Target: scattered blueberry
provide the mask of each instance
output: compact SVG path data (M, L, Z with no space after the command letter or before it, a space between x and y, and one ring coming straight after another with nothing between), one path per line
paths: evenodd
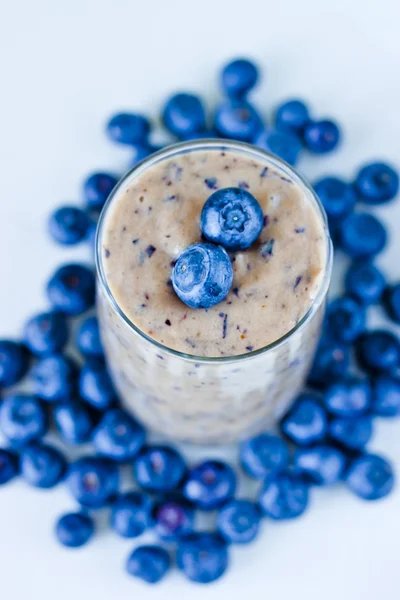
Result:
M224 247L208 244L193 244L183 251L174 265L172 273L172 282L175 292L182 301L192 308L208 308L220 302L227 296L233 280L233 269L228 255Z
M119 409L113 409L106 412L93 434L92 441L98 455L104 456L113 460L124 461L131 459L137 454L144 444L145 440L145 432L142 426L136 420L123 410Z
M298 448L293 455L293 466L295 473L302 477L308 482L318 485L331 485L338 482L342 478L346 464L346 459L344 454L338 448L325 444L323 445L317 445L310 448Z
M327 409L330 413L338 417L356 417L366 412L370 406L371 400L371 386L368 380L354 377L350 377L336 382L328 386L324 394L324 402Z
M186 473L186 465L183 459L179 453L171 447L163 446L150 446L141 451L134 461L133 470L135 478L139 486L149 491L156 492L171 491L178 487L182 481Z
M220 461L213 460L209 460L192 467L189 471L188 476L184 483L183 490L183 494L186 499L202 510L212 510L218 508L223 505L233 497L236 487L236 476L232 468L228 465Z
M20 460L21 477L29 484L35 487L47 489L53 487L62 480L65 474L67 466L66 459L59 450L47 444L35 443L24 448L21 453Z
M259 479L272 475L286 469L289 461L289 451L287 443L281 438L277 436L269 434L260 434L242 443L240 447L240 458L241 464L245 472L252 477Z
M387 417L392 417L400 415L400 378L390 375L379 375L373 382L372 391L372 412L376 415Z
M293 406L281 422L281 429L285 436L296 444L301 446L308 445L322 441L326 437L328 423L326 412L320 401L319 397L313 394L303 394L298 398Z
M19 470L19 465L18 456L13 452L4 448L0 448L0 485L6 484L11 480L18 474Z
M152 154L161 149L162 148L151 145L147 143L143 143L141 144L137 144L133 147L134 151L134 157L132 162L130 166L133 167L137 165L140 162L148 157Z
M107 133L111 140L118 143L126 145L133 145L139 143L146 142L150 131L150 123L148 119L142 115L129 113L118 113L111 117L106 126Z
M298 517L304 513L308 505L309 497L309 489L307 484L300 478L292 474L281 473L266 479L258 499L261 509L266 516L275 520L283 520L292 519Z
M386 245L387 241L387 233L383 225L376 217L371 214L363 213L353 213L346 217L340 225L339 238L340 247L351 257L356 258L365 258L372 257L380 253Z
M140 492L135 491L118 496L112 504L110 518L110 525L115 532L122 537L127 538L134 538L139 536L152 525L153 521L152 516L152 512L154 504L150 497Z
M76 345L83 356L87 358L96 357L103 357L103 349L100 336L98 319L95 317L89 317L82 322L77 332L76 339Z
M255 539L260 529L261 512L257 504L248 500L235 499L231 501L220 510L217 519L217 528L220 534L230 543L247 544Z
M127 572L132 576L136 577L150 584L156 584L164 578L171 566L171 560L167 550L157 545L143 545L134 549L128 558L126 565Z
M347 293L355 298L361 303L365 305L369 305L379 301L386 285L384 275L371 262L365 261L353 263L350 267L346 274L345 281L345 288Z
M92 270L82 265L74 264L67 264L57 269L47 284L47 295L51 304L54 309L73 316L83 313L94 305L95 295L95 278Z
M223 90L229 97L242 99L257 83L259 77L259 73L255 63L247 59L240 58L229 62L223 69L221 75L221 81Z
M356 203L357 197L353 187L341 179L332 177L325 177L317 181L314 185L314 189L320 200L326 212L329 222L336 222L341 220L348 215L352 213Z
M35 440L39 440L47 431L48 427L48 418L47 413L44 408L36 398L30 395L18 394L6 397L0 405L0 429L5 436L12 444L19 445L27 444Z
M119 481L119 474L117 465L113 462L107 459L99 457L84 457L77 460L70 465L67 476L67 485L72 496L84 507L93 509L105 507L118 493Z
M288 163L293 166L296 164L302 149L302 145L298 137L292 133L284 131L278 131L266 129L257 136L254 141L254 144L262 149L274 154Z
M394 484L394 474L391 464L383 458L379 456L371 454L364 454L354 460L351 465L346 475L345 480L349 489L359 497L366 500L377 500L386 496L392 491Z
M357 341L356 350L358 359L361 365L368 370L376 372L390 372L400 366L400 342L396 335L391 332L383 330L374 330L363 334Z
M400 282L395 285L389 286L385 289L383 296L383 304L387 314L395 323L400 324Z
M394 198L397 194L399 189L399 175L393 168L386 164L377 162L378 163L370 163L362 167L359 171L356 177L355 184L360 200L365 203L374 205L388 202Z
M27 321L24 328L24 342L31 352L39 356L47 355L59 352L63 349L68 340L69 334L69 330L67 321L64 315L59 312L47 312L38 314Z
M104 363L100 362L98 363L86 363L81 370L79 380L79 391L82 399L95 408L101 410L105 410L113 406L117 399L116 391Z
M53 354L41 358L34 366L31 373L33 380L34 393L43 400L50 402L57 402L71 400L76 389L76 385L78 373L78 365L70 357L59 354Z
M61 516L56 523L55 532L58 541L64 546L72 548L82 547L84 545L91 539L95 531L94 523L92 519L89 515L82 513L68 513Z
M214 119L214 127L220 137L250 142L254 140L259 133L263 130L263 123L261 117L252 105L244 101L233 100L223 102L217 109Z
M352 343L358 338L365 329L366 325L366 312L365 307L353 298L344 296L336 299L330 303L327 309L326 320L327 328L332 339L340 343Z
M0 389L13 385L19 382L29 369L29 354L23 344L9 340L0 340Z
M373 422L371 416L367 415L362 415L358 417L342 418L337 418L331 421L329 425L329 434L332 439L346 449L355 450L362 450L370 440L373 432Z
M109 173L97 172L89 176L84 182L83 186L85 203L88 209L97 212L101 211L107 199L119 180L113 175Z
M277 109L275 115L275 127L277 130L300 135L310 120L309 110L306 104L302 101L297 99L293 99L280 104Z
M216 533L192 533L178 543L176 558L177 566L189 580L199 583L207 584L219 579L225 572L228 566L228 550L227 545L222 536Z
M193 531L194 519L195 513L193 508L181 498L160 500L156 505L153 512L154 526L154 531L159 538L165 541L176 541L187 535Z
M48 226L50 234L54 241L64 245L73 245L78 243L85 239L90 224L89 216L82 209L72 206L62 206L54 211L50 217Z
M162 116L164 124L168 130L179 137L203 130L206 128L206 119L204 107L199 97L188 93L178 93L169 98L164 107L162 112Z
M94 424L93 419L87 407L83 403L76 401L72 402L60 403L55 406L53 415L56 427L62 439L69 444L82 444L90 440Z
M348 372L350 365L350 347L322 338L316 352L308 381L312 385L323 387L331 381L345 376Z
M341 134L340 130L337 124L329 120L323 120L321 121L310 121L305 127L303 133L304 144L309 151L316 154L322 154L330 152L336 148L340 142Z

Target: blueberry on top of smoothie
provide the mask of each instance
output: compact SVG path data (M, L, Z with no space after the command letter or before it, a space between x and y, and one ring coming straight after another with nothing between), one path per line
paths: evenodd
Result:
M259 236L263 227L263 221L264 217L262 209L255 197L247 191L240 188L231 187L216 191L209 197L204 206L201 215L201 229L204 236L207 240L221 245L228 250L234 251L248 248Z

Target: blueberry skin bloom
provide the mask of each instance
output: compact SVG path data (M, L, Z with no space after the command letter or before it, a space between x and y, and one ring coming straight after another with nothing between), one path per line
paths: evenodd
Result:
M346 449L355 450L362 450L370 440L373 432L373 421L371 416L367 415L362 415L355 418L337 418L331 421L329 425L329 434L332 439L341 446Z
M187 535L193 531L195 512L192 506L181 498L164 499L157 503L153 511L154 527L154 531L159 538L165 541L176 541Z
M179 257L173 268L171 280L176 294L185 304L192 308L208 308L221 302L227 295L231 287L233 279L233 270L229 256L223 247L212 244L192 244Z
M365 305L373 304L379 301L384 291L386 284L383 274L370 262L363 261L354 263L351 265L345 277L345 288L347 293L355 298L361 303Z
M217 528L220 534L230 543L246 544L254 540L257 536L260 528L261 512L257 504L247 500L232 500L220 510L217 519Z
M324 154L330 152L336 148L340 141L341 133L337 124L330 120L323 120L319 121L312 121L306 125L303 134L304 144L309 151L316 154Z
M125 113L117 113L111 117L106 126L106 130L109 137L114 142L126 145L132 145L146 141L150 131L150 121L144 116L139 114Z
M243 98L251 89L255 87L259 77L259 73L255 63L247 59L239 58L228 63L223 69L221 75L221 84L224 91L229 97L236 98Z
M106 410L113 406L117 400L117 396L112 382L105 365L102 363L86 363L81 370L79 380L79 392L82 399L95 408L99 410Z
M202 210L200 224L203 235L208 241L221 245L226 249L232 251L242 250L250 247L259 236L263 227L264 216L261 206L253 195L243 189L231 187L218 190L211 195L204 205Z
M80 402L76 401L72 402L60 403L55 406L53 414L56 427L61 437L66 443L74 445L87 442L91 437L94 425L93 419L87 407Z
M115 176L109 173L101 172L96 172L87 177L83 184L83 188L84 200L87 208L92 211L99 212L101 211L108 197L116 185L118 180Z
M325 209L328 218L330 222L336 222L341 220L352 212L356 204L357 196L353 187L341 179L334 177L326 177L317 181L313 186L316 193L320 199Z
M274 154L288 163L293 166L296 164L302 149L302 145L298 137L292 133L283 131L276 131L267 129L259 134L254 140L254 144L262 149Z
M0 485L6 484L14 478L18 474L19 470L19 463L17 454L6 449L0 447Z
M68 513L61 516L56 523L55 532L56 537L60 544L66 547L73 548L83 547L93 536L95 531L93 519L89 515L81 513Z
M124 538L134 538L139 536L153 524L152 513L154 504L150 497L140 492L130 492L117 497L111 508L110 520L110 524L113 530L119 535Z
M327 327L332 338L340 343L351 343L359 337L366 327L366 311L364 307L351 297L341 297L331 302L328 307L326 317Z
M364 165L359 171L356 177L355 186L360 199L364 203L372 205L379 205L390 201L397 195L399 188L399 175L394 169L385 163L378 162Z
M73 397L76 387L78 372L78 366L72 359L66 356L54 354L42 358L37 362L32 370L32 375L34 386L34 390L38 397L47 402L57 402L69 400Z
M236 476L232 468L228 465L220 461L208 460L190 469L186 480L183 487L183 494L186 499L197 507L203 510L213 510L223 505L233 497L236 487Z
M357 357L361 365L366 369L373 372L378 373L382 372L387 373L392 371L400 366L400 341L393 333L383 330L375 330L363 334L357 341L356 350Z
M93 434L92 441L98 455L103 456L118 461L123 461L131 459L135 456L145 443L145 432L141 425L128 414L124 411L120 409L113 409L106 412Z
M134 460L133 469L134 475L137 482L140 487L151 492L171 491L178 487L182 481L186 473L186 465L182 457L177 451L170 447L166 446L152 446L142 450Z
M60 451L54 447L46 444L35 443L23 449L20 456L20 461L21 477L32 486L46 489L51 488L58 484L64 476L66 471L67 465L66 459Z
M289 460L289 451L287 443L281 438L277 436L268 434L261 434L242 443L240 447L240 459L242 467L248 475L257 479L261 479L279 472L287 468Z
M373 381L372 407L372 412L376 415L384 417L394 417L400 415L400 378L393 376L384 374L379 376Z
M76 337L76 346L84 357L103 357L103 350L100 335L98 319L95 317L89 317L83 321L78 330Z
M26 345L32 353L38 356L48 355L62 351L68 340L69 334L68 324L66 318L61 312L52 312L40 313L29 319L25 325L23 334L24 340Z
M353 377L331 384L326 390L324 396L324 402L327 409L331 414L340 417L355 417L366 412L370 405L371 401L371 385L367 379Z
M353 461L347 472L345 479L348 488L355 494L361 498L367 500L378 500L388 495L393 489L395 480L393 469L390 463L383 458L379 456L371 454L364 454Z
M82 210L73 206L62 206L52 213L49 220L48 227L52 239L58 243L64 245L75 245L85 239L90 223L88 215Z
M248 142L252 142L256 137L264 128L261 117L252 105L245 101L231 100L220 104L216 112L214 119L214 128L220 137L230 139Z
M177 566L189 580L199 583L206 584L210 583L220 578L225 572L228 566L229 557L227 545L224 539L218 533L192 533L178 543L176 558Z
M266 479L258 500L262 511L266 516L275 520L286 520L296 518L302 515L305 511L308 505L309 497L309 486L301 479L293 475L283 473Z
M118 493L119 481L119 475L118 468L115 463L106 459L98 457L84 457L72 463L69 468L66 481L68 489L77 502L87 508L101 508L107 505Z
M297 445L309 445L323 440L326 436L328 423L326 411L319 400L319 397L312 394L303 394L298 398L293 406L281 422L281 429L284 435Z
M48 418L47 413L36 397L30 395L16 394L5 398L0 406L0 429L5 436L12 444L19 445L23 445L39 439L47 432L48 426Z
M302 101L297 99L293 99L280 104L278 107L275 114L275 127L277 130L300 135L310 120L309 111L307 105Z
M9 340L0 340L0 389L6 387L11 386L18 382L27 373L29 366L29 354L24 346L20 343Z
M387 233L383 225L375 216L365 213L353 213L344 219L340 226L339 237L340 248L351 257L356 258L366 258L374 256L380 253L386 245L387 241Z
M383 304L387 314L395 323L400 324L400 283L396 283L398 284L392 286L388 286L385 290L383 296Z
M155 584L163 579L171 567L171 560L167 550L157 545L144 545L136 548L129 556L126 565L126 569L129 575L136 577L150 584Z
M331 485L338 482L343 476L346 464L346 459L344 454L338 448L325 444L323 445L317 445L310 448L298 448L295 452L293 458L293 466L295 473L304 478L307 482L317 485Z
M47 296L53 308L60 311L73 316L79 315L93 306L95 298L95 278L91 269L82 265L74 264L68 264L57 269L49 281L46 288Z
M188 93L178 93L169 98L162 111L162 117L165 127L171 132L179 137L205 129L206 123L205 111L202 103L199 97Z

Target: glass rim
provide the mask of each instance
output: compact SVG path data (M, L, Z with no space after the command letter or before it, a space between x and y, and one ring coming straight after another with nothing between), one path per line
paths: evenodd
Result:
M227 363L247 360L263 354L287 343L293 334L301 330L317 311L325 298L329 285L331 276L333 259L333 245L330 237L326 212L319 198L307 180L283 160L272 154L248 143L222 139L216 140L211 138L172 144L158 151L141 161L126 173L119 181L110 194L101 212L97 226L95 242L95 261L97 277L107 297L116 313L135 334L155 347L171 355L188 361L205 364L210 363ZM278 339L265 346L243 354L219 357L199 356L185 353L166 346L145 333L131 321L121 308L112 293L107 281L103 267L102 248L102 235L107 214L113 201L127 182L156 164L168 158L195 150L209 150L228 150L243 152L255 158L267 160L278 169L283 170L289 174L291 178L305 190L317 209L321 218L326 239L326 260L323 275L317 293L308 310L295 326Z

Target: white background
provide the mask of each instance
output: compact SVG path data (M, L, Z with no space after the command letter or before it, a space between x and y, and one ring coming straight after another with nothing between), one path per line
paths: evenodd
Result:
M155 116L166 95L177 88L200 91L211 103L217 99L217 70L226 59L241 54L255 57L265 73L254 100L265 114L280 100L295 94L306 97L318 116L336 116L344 128L344 145L339 153L319 160L304 160L300 166L308 176L336 172L350 178L361 161L372 158L385 158L400 166L399 6L397 0L355 0L328 2L321 0L203 0L197 3L189 0L47 0L2 0L0 20L0 336L18 336L25 317L46 306L42 287L52 269L62 261L85 256L85 250L64 250L54 247L45 235L45 217L57 203L80 202L80 180L92 169L103 168L123 171L130 155L107 142L102 130L107 115L118 109L141 110ZM59 513L73 506L62 485L53 492L32 491L19 482L0 490L0 594L5 600L114 599L230 598L325 600L397 600L400 596L400 488L387 500L374 504L362 503L341 489L315 492L312 510L303 518L292 524L265 524L261 538L250 547L233 551L233 567L225 579L207 588L187 584L178 574L171 575L161 587L151 588L128 578L121 567L132 542L123 542L103 530L90 547L75 552L62 549L53 541L52 524ZM400 277L400 205L382 208L378 213L391 229L392 245L379 261L394 280ZM387 454L400 467L400 422L379 423L372 449Z

